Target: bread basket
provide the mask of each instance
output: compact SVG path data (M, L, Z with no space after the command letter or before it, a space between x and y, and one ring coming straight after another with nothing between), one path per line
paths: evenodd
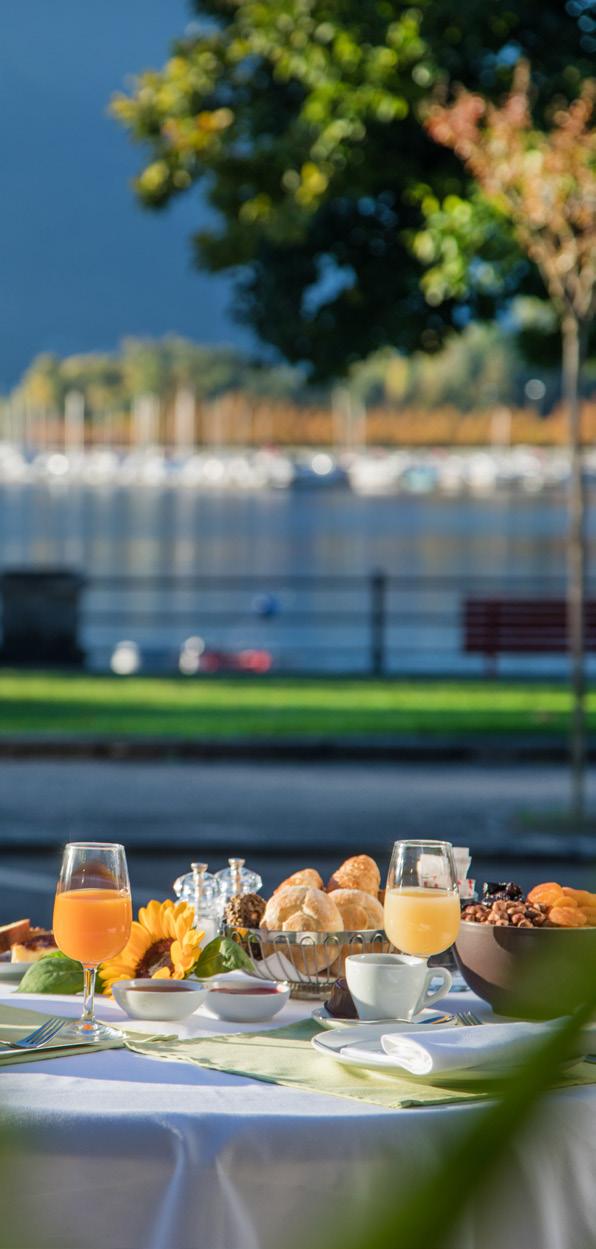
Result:
M382 929L338 932L309 932L271 931L263 929L228 928L225 934L239 942L254 962L254 974L265 979L284 980L290 984L291 997L319 999L329 992L337 978L344 975L346 957L351 954L391 952L392 947Z

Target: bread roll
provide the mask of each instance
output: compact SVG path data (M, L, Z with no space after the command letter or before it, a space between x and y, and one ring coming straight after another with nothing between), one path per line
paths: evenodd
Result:
M269 900L261 924L267 930L286 931L328 932L340 931L342 927L342 917L332 898L319 889L306 886L286 886L275 893Z
M363 931L375 929L383 929L384 915L383 908L379 901L369 893L359 889L338 889L333 892L332 897L342 916L343 923L342 927L344 931Z
M274 892L276 894L282 889L294 886L302 886L321 890L325 889L322 877L316 869L306 868L296 872L278 885Z
M373 859L367 855L359 855L347 859L330 878L327 888L328 893L339 889L355 889L362 890L376 898L380 887L381 878L379 868Z
M266 958L276 953L282 953L284 958L294 966L298 979L308 981L324 970L337 958L338 944L332 934L341 930L343 923L341 913L331 898L321 890L304 886L287 886L276 892L269 900L261 924L261 928L288 934L288 940L284 941L282 937L276 937L274 942L262 941L263 954ZM318 934L330 934L328 942L318 939ZM296 940L290 941L290 934L296 934Z

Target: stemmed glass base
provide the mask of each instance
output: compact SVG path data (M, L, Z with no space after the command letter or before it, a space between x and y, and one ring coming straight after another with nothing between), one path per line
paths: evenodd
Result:
M74 1045L78 1045L87 1043L91 1044L113 1040L122 1040L122 1035L120 1031L94 1018L88 1020L83 1018L72 1022L60 1030L59 1039L61 1043L70 1042Z
M94 1004L96 967L83 966L84 983L83 992L83 1012L81 1018L71 1023L61 1030L60 1037L68 1041L72 1040L73 1044L95 1043L122 1039L122 1034L118 1029L104 1023L95 1017Z

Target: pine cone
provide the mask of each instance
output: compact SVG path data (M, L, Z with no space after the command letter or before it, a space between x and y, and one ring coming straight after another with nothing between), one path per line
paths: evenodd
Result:
M266 901L258 895L253 893L233 895L227 903L225 909L225 921L230 927L249 928L258 928L266 907Z

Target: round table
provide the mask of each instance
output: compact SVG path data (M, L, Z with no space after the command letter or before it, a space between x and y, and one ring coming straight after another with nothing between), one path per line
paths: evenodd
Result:
M3 1226L10 1220L12 1249L71 1249L280 1249L308 1237L309 1249L319 1249L313 1229L324 1213L342 1206L349 1197L367 1197L373 1165L392 1154L396 1201L411 1169L436 1162L466 1117L483 1113L481 1104L390 1111L347 1099L303 1092L180 1063L156 1061L122 1049L3 1068L0 1072L0 1106L13 1125L25 1131L25 1149L12 1170L4 1168ZM455 1244L463 1249L586 1249L596 1223L596 1086L550 1093L536 1123L512 1148L493 1193L474 1195ZM81 1005L71 998L19 996L19 1004L48 1013L77 1014ZM223 1025L198 1011L190 1024L177 1025L186 1036L240 1030L238 1025ZM313 1004L293 1000L269 1026L286 1025L309 1015ZM483 1006L471 993L450 995L444 1005L482 1012ZM108 1020L123 1019L116 1004L100 999L99 1015ZM3 985L0 1000L10 1003L10 989Z

